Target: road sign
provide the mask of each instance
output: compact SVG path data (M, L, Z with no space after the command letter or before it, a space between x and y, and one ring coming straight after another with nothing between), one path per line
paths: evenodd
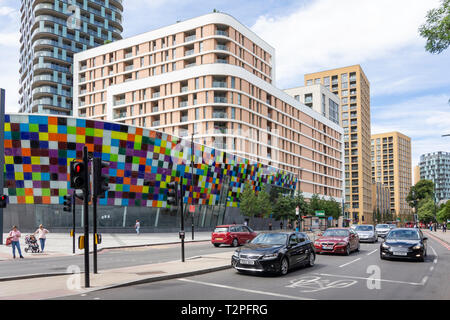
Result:
M329 216L331 217L328 217L328 220L331 221L333 220L333 217Z
M315 215L318 217L325 217L325 211L323 210L319 210L321 211L315 211Z

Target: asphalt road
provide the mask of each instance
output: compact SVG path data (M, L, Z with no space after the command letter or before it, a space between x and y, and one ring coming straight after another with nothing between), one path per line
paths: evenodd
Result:
M450 299L450 251L430 238L428 245L428 255L425 262L398 260L381 260L379 256L379 244L361 244L361 250L348 256L326 255L318 255L315 266L290 271L286 276L254 275L239 274L232 269L196 276L94 292L88 294L66 297L64 299L100 300L104 299L113 300L141 299L150 300L183 300L187 298L191 300L205 300L270 300L274 299L291 300L325 299L330 300L338 299L351 300L381 300Z
M169 245L160 245L122 249L107 249L98 253L98 270L119 268L172 261L179 259L181 260L181 244L171 244ZM67 268L72 265L77 265L83 273L84 269L84 255L74 255L76 256L54 257L50 257L31 259L19 259L0 262L0 278L5 277L22 276L26 275L50 273L62 273L66 272ZM185 243L185 258L226 251L233 252L233 247L222 246L218 248L213 247L209 241L201 242ZM90 269L92 270L93 262L91 253L90 260Z

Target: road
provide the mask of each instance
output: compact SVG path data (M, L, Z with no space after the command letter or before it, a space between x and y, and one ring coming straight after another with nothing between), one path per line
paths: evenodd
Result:
M122 249L107 249L98 253L98 270L102 270L165 262L181 259L181 244L168 244L166 245L160 245ZM0 264L0 278L5 277L21 276L34 274L51 273L61 273L66 272L68 266L72 265L76 265L84 272L84 255L74 255L76 256L50 257L35 259L20 259L4 261ZM230 247L222 246L218 248L213 247L209 241L199 242L185 243L185 258L188 259L196 256L214 253L221 251L230 251L230 256L234 249ZM91 270L93 262L91 254L90 262Z
M381 300L450 299L450 284L449 280L450 260L450 251L430 238L428 250L428 255L425 262L381 260L379 256L379 243L373 244L361 244L361 250L348 256L324 255L317 255L315 267L293 270L283 277L267 275L252 275L240 274L232 269L196 276L94 292L82 295L70 296L63 299L82 299L87 300L114 299L177 300L270 300L274 299L291 300L327 299L362 300Z

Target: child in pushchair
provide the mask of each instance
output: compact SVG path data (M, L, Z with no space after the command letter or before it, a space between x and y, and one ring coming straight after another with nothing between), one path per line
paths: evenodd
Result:
M27 252L29 251L33 253L39 253L40 251L39 246L36 239L34 235L27 235L25 238L25 244L29 246L25 248L25 252Z

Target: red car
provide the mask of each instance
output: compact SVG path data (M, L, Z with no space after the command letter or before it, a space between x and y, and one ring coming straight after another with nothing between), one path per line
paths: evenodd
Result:
M320 254L324 252L331 253L343 253L349 255L353 251L359 251L360 246L358 234L350 228L330 228L325 231L314 243L315 251Z
M257 236L257 233L247 226L243 225L221 225L216 227L212 234L211 243L216 247L222 244L232 245L233 247L237 247L238 245L246 243L250 241Z

